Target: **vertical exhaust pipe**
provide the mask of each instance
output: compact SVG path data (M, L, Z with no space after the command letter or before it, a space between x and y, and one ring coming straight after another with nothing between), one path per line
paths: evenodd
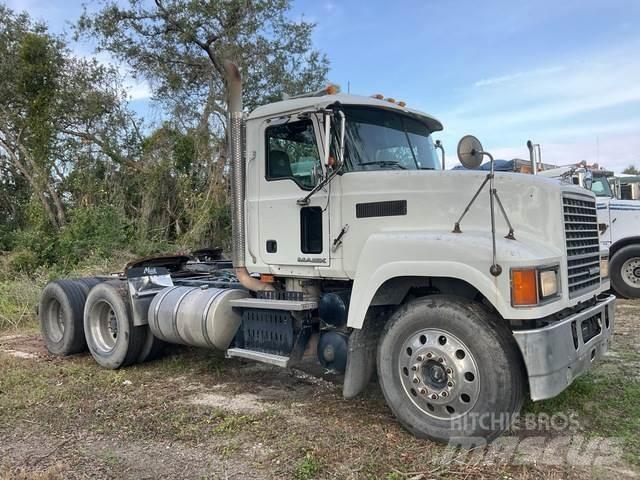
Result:
M245 208L245 180L246 176L243 142L242 81L239 69L233 62L225 61L224 65L227 94L228 114L227 136L228 140L228 150L231 160L231 205L232 235L232 261L238 281L246 288L253 291L275 290L273 286L250 276L246 266L246 231Z
M529 151L529 152L532 174L535 175L537 174L537 164L535 156L534 147L534 145L531 140L527 140L527 147Z

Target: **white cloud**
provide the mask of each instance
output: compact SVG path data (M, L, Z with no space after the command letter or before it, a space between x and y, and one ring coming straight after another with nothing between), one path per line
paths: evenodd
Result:
M456 107L439 115L447 129L436 138L442 138L449 152L454 152L458 138L467 133L473 133L482 140L486 148L500 158L529 157L524 143L530 138L542 145L544 160L556 164L574 163L583 159L593 163L600 158L600 164L615 171L620 171L631 163L640 163L640 63L636 54L640 45L629 43L589 54L582 58L574 56L570 59L549 58L549 66L538 65L528 71L519 71L482 79L470 84L461 94ZM600 145L599 156L596 147L597 139Z
M525 78L537 77L559 72L566 68L563 66L555 66L557 67L552 67L537 69L509 74L501 76L491 77L479 80L474 83L474 87L479 87L496 85L506 83Z

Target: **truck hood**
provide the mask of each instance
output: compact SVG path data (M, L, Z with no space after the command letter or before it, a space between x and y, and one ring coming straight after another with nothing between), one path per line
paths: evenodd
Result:
M351 172L343 174L340 180L342 192L342 222L351 226L349 235L353 241L345 242L343 257L348 270L355 269L360 247L369 235L382 231L406 231L427 230L434 233L450 234L466 206L486 177L486 172L470 171L417 171L385 170L372 172ZM561 256L565 249L562 203L563 192L570 192L574 194L595 199L595 195L581 188L561 183L556 180L531 175L512 173L495 173L495 185L501 202L514 229L515 237L514 243L525 247L538 246L548 252L548 256ZM489 188L487 184L470 209L461 223L462 236L474 234L486 235L491 230L490 215ZM358 204L376 203L386 201L406 201L406 214L362 217L357 215ZM496 236L502 239L508 232L508 227L496 203Z

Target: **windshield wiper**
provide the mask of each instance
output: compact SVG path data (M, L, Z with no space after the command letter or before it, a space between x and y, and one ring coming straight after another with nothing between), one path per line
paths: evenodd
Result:
M392 166L397 166L404 170L408 170L406 169L408 168L398 162L389 160L385 160L381 161L376 161L360 163L361 166L371 165Z

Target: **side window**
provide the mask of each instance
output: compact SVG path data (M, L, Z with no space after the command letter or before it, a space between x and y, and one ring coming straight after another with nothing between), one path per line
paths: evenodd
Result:
M267 180L292 179L304 189L308 189L314 187L316 183L315 173L320 173L321 165L312 120L302 120L266 128L266 146Z

